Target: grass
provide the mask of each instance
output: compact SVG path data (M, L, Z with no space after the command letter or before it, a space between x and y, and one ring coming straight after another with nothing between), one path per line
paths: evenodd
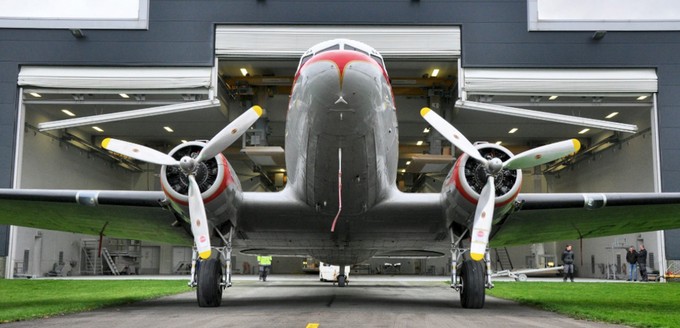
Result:
M113 281L77 280L12 280L0 279L0 323L48 317L70 313L86 311L108 306L124 304L178 293L191 291L184 280L135 280Z
M680 283L674 283L568 283L532 282L528 283L508 282L495 282L495 288L487 291L488 295L516 301L520 303L563 314L576 318L594 321L600 321L637 327L680 327Z

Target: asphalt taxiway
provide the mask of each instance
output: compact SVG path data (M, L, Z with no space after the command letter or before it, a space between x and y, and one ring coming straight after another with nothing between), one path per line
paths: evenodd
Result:
M330 283L319 282L315 276L273 276L266 282L258 282L255 277L235 276L234 286L225 291L221 308L198 308L194 291L162 298L87 312L21 322L3 324L2 328L19 327L173 327L181 328L214 327L336 327L340 328L357 327L591 327L621 327L613 325L577 320L553 313L539 310L512 302L487 296L484 308L476 310L462 309L460 305L458 294L446 285L444 277L370 277L352 276L349 285L343 288L335 287Z

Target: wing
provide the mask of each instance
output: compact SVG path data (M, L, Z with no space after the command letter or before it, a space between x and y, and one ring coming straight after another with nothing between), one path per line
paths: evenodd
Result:
M137 191L56 190L0 189L0 224L6 224L45 229L97 235L101 232L110 237L171 243L178 245L192 245L191 236L180 226L174 226L175 218L172 211L168 210L165 195L161 192Z
M490 245L494 247L562 240L569 240L676 228L680 228L680 193L575 193L571 194L522 194L517 198L519 210L511 214L495 226L495 234Z

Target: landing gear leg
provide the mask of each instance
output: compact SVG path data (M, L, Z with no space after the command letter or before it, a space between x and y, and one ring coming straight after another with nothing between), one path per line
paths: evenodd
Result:
M197 299L200 307L217 307L221 305L222 295L224 289L231 286L231 261L232 247L231 245L232 231L231 229L226 239L218 230L217 233L225 243L226 247L212 247L216 254L207 259L199 259L197 250L194 246L192 258L192 268L191 279L189 283L189 287L197 287Z
M345 287L347 283L347 279L345 269L345 265L341 265L339 274L337 278L338 280L338 287Z
M461 247L462 236L466 236L466 232L457 238L451 228L450 232L451 236L451 263L452 267L451 280L451 287L460 292L461 307L466 308L477 309L483 307L485 302L485 288L493 288L490 275L490 256L488 248L485 253L484 262L467 259L463 261L458 269L458 264L468 250Z

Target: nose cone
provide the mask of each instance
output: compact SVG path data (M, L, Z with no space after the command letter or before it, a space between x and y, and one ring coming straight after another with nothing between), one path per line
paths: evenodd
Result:
M366 54L357 51L343 50L332 50L334 51L329 51L318 54L313 57L303 65L300 68L296 75L296 79L302 72L314 74L313 72L307 72L315 66L318 70L319 64L330 63L333 67L337 68L341 80L344 75L346 68L350 66L354 63L368 64L378 69L387 79L387 74L383 67L379 65L376 61ZM320 65L323 67L328 67L326 66Z

